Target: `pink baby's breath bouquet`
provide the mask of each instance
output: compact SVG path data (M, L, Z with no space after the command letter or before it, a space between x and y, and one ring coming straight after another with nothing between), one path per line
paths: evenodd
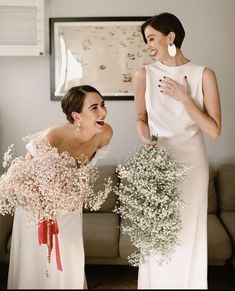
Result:
M62 271L58 239L59 227L57 220L58 216L71 212L83 207L93 210L98 210L107 197L112 188L110 178L108 178L104 184L104 191L94 192L94 184L98 177L98 169L94 164L89 162L83 155L79 159L71 157L67 152L59 153L56 148L50 146L45 134L36 134L23 139L31 141L26 145L31 146L32 155L27 154L25 158L21 157L13 158L14 146L10 146L4 156L3 166L8 169L0 178L0 214L14 214L17 207L23 208L29 216L29 222L37 225L39 245L43 244L47 244L48 250L47 260L50 264L53 241L53 236L55 236L55 245L57 269Z
M4 156L4 160L3 164L5 167L9 166L8 170L0 177L0 213L13 215L16 207L20 206L26 210L30 215L32 221L38 222L38 218L42 220L54 220L59 216L75 210L82 206L94 210L98 210L111 190L111 181L109 178L104 185L104 190L97 193L94 192L94 184L98 177L98 167L91 164L83 157L79 160L72 157L66 152L59 154L56 148L53 148L49 145L45 136L36 136L32 139L37 145L37 153L34 157L30 156L13 158L13 151L14 147L10 146Z

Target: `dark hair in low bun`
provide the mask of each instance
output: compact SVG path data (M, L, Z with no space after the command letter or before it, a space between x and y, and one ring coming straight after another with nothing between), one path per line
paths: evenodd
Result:
M80 113L82 110L85 98L87 94L87 93L91 93L91 92L99 94L101 96L102 100L103 98L99 91L93 87L89 85L80 85L82 86L77 86L70 88L66 94L64 96L61 101L61 105L62 109L66 116L67 120L71 123L75 122L74 121L73 117L71 115L72 112L75 112Z

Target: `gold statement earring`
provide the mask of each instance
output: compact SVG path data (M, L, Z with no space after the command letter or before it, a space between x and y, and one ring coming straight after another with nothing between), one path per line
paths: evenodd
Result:
M174 43L172 42L173 43L169 43L168 46L168 52L171 57L174 57L176 54L176 47Z
M75 130L79 133L81 128L81 126L80 122L76 121L78 122L75 121L74 126L75 126Z

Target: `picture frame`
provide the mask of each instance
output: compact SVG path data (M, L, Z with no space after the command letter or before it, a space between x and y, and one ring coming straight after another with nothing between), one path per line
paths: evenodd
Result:
M142 23L150 17L142 16L136 16L132 17L80 17L50 18L50 73L51 101L60 101L63 96L71 87L79 85L90 85L94 87L101 93L105 100L134 100L134 95L133 74L137 68L146 63L153 62L153 59L148 55L140 28Z

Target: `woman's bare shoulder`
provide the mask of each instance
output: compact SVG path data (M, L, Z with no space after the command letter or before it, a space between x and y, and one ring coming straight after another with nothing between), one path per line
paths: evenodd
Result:
M63 125L58 125L51 127L48 131L47 136L48 142L49 142L51 146L56 147L60 144L63 138L65 131L66 133L65 127L67 126Z
M98 147L102 147L109 143L113 135L113 130L111 126L107 123L104 124L104 129L102 133L97 134L95 138L97 139L98 143Z
M203 72L203 79L208 80L217 78L216 77L216 76L215 72L211 69L207 67L206 66Z
M135 79L139 79L142 80L146 78L146 70L144 65L143 65L137 69L134 74Z
M104 123L106 124L104 125L105 127L105 131L104 129L105 134L111 135L110 136L111 138L113 134L113 130L111 126L112 125L107 124L109 123Z
M108 142L109 142L113 135L113 130L111 126L107 123L105 123L104 137L105 136L107 138Z

